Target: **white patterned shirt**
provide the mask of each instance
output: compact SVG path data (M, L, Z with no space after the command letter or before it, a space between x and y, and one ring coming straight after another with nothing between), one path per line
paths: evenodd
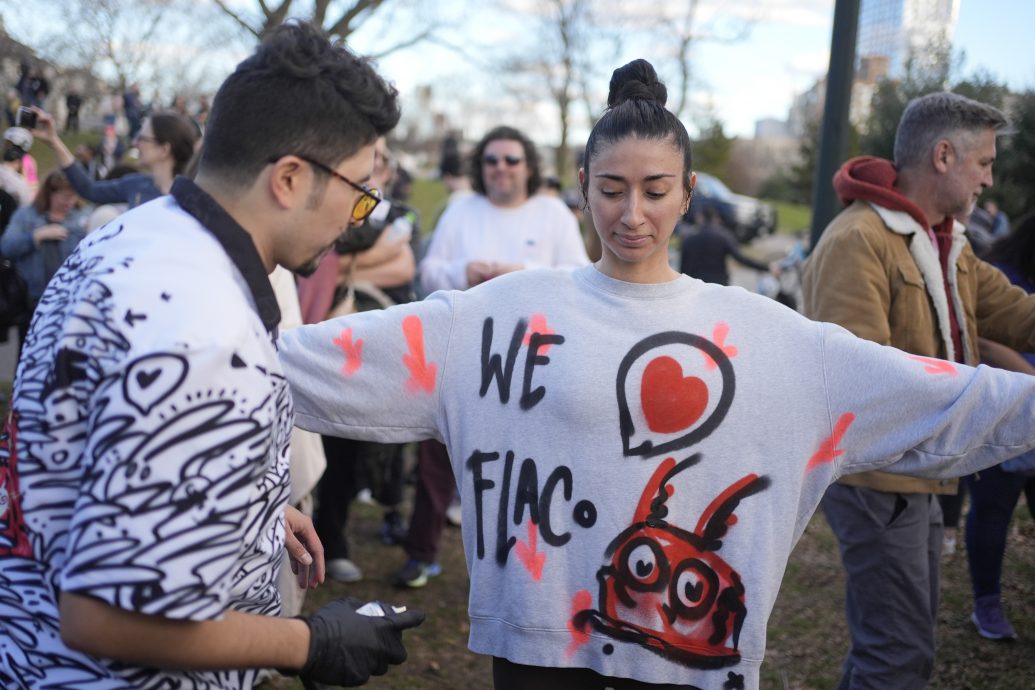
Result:
M129 666L69 649L60 639L57 601L61 590L88 596L120 609L179 620L217 620L228 610L274 615L280 610L275 578L284 543L283 507L288 495L288 442L293 409L273 341L280 313L252 239L208 195L187 180L177 180L172 193L135 209L90 236L66 262L45 291L21 356L13 399L15 452L0 455L0 460L0 553L0 686L7 688L251 688L256 670L171 672Z

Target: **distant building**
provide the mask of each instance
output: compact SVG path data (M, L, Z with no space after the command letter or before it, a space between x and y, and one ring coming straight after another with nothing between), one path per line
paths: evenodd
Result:
M824 105L826 89L826 80L825 76L819 79L808 89L794 98L788 113L788 123L792 136L801 137L805 135L810 123L818 123L821 119Z
M765 118L755 121L755 139L772 139L787 138L792 136L789 123L785 120L779 120L775 118Z
M800 159L800 144L797 138L786 136L775 136L753 139L735 139L732 144L729 159L725 167L724 180L734 192L756 196L766 180L778 173L788 173Z
M870 115L872 97L881 79L903 79L910 59L928 63L922 67L934 67L937 61L947 59L959 14L960 0L861 0L857 42L855 73L852 91L849 118L856 130L864 131ZM825 99L826 81L824 76L805 92L795 98L788 115L790 131L799 137L805 134L807 123L821 119Z
M878 59L882 63L883 74L896 79L904 76L908 59L938 59L945 57L937 53L939 48L946 48L951 45L959 14L960 0L861 0L857 42L857 71L864 68L864 60ZM870 76L871 83L882 75Z

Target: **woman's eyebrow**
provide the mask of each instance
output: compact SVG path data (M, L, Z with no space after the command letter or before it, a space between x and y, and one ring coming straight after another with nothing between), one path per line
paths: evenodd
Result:
M676 175L672 173L659 173L651 175L642 178L646 181L652 181L667 178L676 177ZM594 177L608 179L618 181L625 181L624 177L616 174L608 173L599 173L594 175Z

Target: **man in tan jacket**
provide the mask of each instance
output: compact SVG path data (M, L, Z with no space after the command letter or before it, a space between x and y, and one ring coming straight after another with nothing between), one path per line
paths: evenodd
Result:
M975 256L955 218L968 216L983 189L991 186L997 134L1008 125L1005 116L995 108L951 93L933 93L910 102L895 134L895 163L867 156L849 161L834 176L834 187L848 207L830 223L805 266L803 277L805 312L810 318L837 323L861 337L931 359L929 367L936 372L939 358L973 365L978 362L978 336L1024 351L1035 350L1035 299L1016 288L997 270ZM873 472L847 477L829 489L821 505L838 539L847 577L846 608L852 641L839 688L916 689L926 687L933 668L942 528L941 510L934 494L956 492L956 481L933 481Z

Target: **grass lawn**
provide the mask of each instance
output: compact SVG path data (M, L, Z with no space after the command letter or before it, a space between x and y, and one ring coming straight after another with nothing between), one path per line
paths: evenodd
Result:
M766 200L775 207L777 212L777 232L784 233L793 233L797 231L810 228L811 224L811 208L806 205L774 200Z
M418 211L420 219L422 234L429 235L433 230L438 217L445 206L448 195L448 189L442 182L436 179L414 179L412 193L408 203Z

